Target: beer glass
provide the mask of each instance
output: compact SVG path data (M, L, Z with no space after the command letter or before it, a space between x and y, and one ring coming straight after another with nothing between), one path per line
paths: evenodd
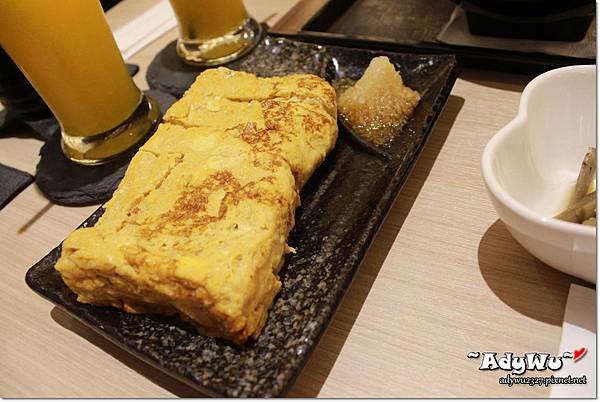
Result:
M253 19L249 17L242 0L170 0L178 21L180 36L177 41L177 53L186 63L201 66L213 66L223 64L234 60L251 50L261 37L262 27Z
M75 162L88 165L104 163L128 151L143 141L154 129L160 118L158 106L154 100L143 95L133 82L130 76L107 23L98 0L0 0L0 44L22 71L56 117L61 127L61 146L66 156Z

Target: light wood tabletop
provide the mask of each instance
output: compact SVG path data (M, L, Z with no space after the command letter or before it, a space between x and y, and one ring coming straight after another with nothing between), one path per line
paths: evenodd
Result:
M460 76L418 162L383 225L332 322L291 391L289 396L354 397L548 397L550 389L542 387L498 385L499 372L480 372L476 361L465 356L471 351L558 353L565 304L570 284L578 280L548 268L517 244L499 220L486 194L480 171L480 156L487 141L515 116L522 89L532 77L466 69ZM33 293L24 282L25 272L79 225L97 206L70 208L50 204L33 184L0 211L2 278L0 285L0 356L0 395L4 397L160 397L197 395L190 389L127 354ZM0 163L33 173L41 143L17 132L13 137L0 139ZM301 16L295 0L246 0L251 15L273 24L290 9ZM157 52L177 36L173 29L128 60L142 66L134 81L142 88L147 88L144 70ZM118 27L155 1L126 0L107 13L112 27ZM288 16L281 21L297 27L297 19Z

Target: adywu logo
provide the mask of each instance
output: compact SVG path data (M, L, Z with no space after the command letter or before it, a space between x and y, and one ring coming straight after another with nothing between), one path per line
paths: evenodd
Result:
M499 378L499 383L510 386L515 384L540 385L548 386L552 384L583 384L587 383L587 376L577 377L560 377L552 375L548 377L527 377L522 375L529 371L544 371L548 370L554 372L559 370L563 367L565 360L571 360L575 363L585 357L587 351L586 347L575 348L572 352L565 352L559 356L555 356L548 353L532 352L519 356L510 352L506 352L499 356L497 352L468 352L467 358L480 360L478 369L482 371L492 371L499 370L511 372L505 376Z

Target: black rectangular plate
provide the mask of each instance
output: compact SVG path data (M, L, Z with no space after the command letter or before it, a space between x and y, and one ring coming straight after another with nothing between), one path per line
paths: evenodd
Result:
M404 0L400 2L386 2L382 0L380 9L386 10L386 15L371 15L371 8L375 6L377 0L329 0L303 27L296 37L326 45L343 43L347 46L365 47L393 51L434 54L439 53L456 55L465 67L531 74L537 74L560 67L581 64L595 64L595 58L575 57L548 54L445 44L434 40L450 17L455 5L449 0ZM338 26L341 18L345 21L342 27ZM398 15L404 12L408 15Z
M324 46L268 37L241 67L266 75L271 71L290 73L307 68L311 59L314 71L329 78L345 77L359 78L373 56L386 54L401 72L406 84L420 91L422 99L413 116L389 150L393 159L385 160L363 148L342 132L335 147L302 190L302 206L297 210L296 223L288 241L298 252L289 256L280 273L283 288L274 302L266 324L259 338L241 346L199 335L192 327L177 318L152 315L132 315L112 308L98 307L78 303L75 296L64 284L54 265L60 255L60 245L28 271L26 279L29 286L44 297L55 303L127 351L203 393L211 395L260 397L285 395L327 327L374 237L407 177L449 95L458 73L458 66L454 56L390 53L333 46ZM100 208L83 225L91 227L102 213Z

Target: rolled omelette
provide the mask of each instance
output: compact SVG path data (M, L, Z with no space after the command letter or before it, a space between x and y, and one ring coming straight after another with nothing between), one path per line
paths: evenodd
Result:
M139 150L133 158L120 185L105 206L105 212L94 227L77 229L66 238L56 267L68 287L77 294L79 302L119 308L131 313L180 314L192 322L205 334L243 344L249 337L258 337L281 284L277 275L290 248L287 244L288 233L294 225L294 212L300 202L299 190L333 147L337 138L337 112L335 91L329 84L317 76L302 74L261 79L252 74L219 68L203 71L180 100L170 108L156 132Z

